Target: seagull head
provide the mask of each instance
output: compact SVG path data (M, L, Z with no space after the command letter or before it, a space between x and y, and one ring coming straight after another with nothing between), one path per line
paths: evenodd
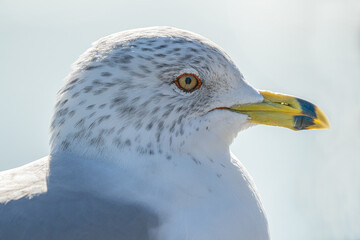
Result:
M165 27L155 27L121 32L105 37L94 43L73 65L73 70L66 79L65 85L59 92L51 128L51 152L71 152L77 154L94 156L105 155L115 155L120 151L131 151L143 155L166 154L170 153L186 154L196 150L209 151L227 149L239 131L255 124L264 124L285 127L295 130L325 128L329 125L326 117L318 107L304 100L291 96L265 91L256 90L246 82L243 76L228 55L214 43L199 35L175 28Z

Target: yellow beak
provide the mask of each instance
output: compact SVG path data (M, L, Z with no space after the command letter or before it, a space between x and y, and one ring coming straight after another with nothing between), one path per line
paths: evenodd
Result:
M309 102L295 97L267 91L258 91L264 96L264 101L259 103L252 104L236 105L231 106L230 110L243 114L249 115L249 122L261 124L284 127L294 130L324 129L329 128L329 122L325 114L316 106Z

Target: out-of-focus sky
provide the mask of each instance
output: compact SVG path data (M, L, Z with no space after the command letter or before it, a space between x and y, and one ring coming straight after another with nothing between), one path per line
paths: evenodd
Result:
M225 49L237 64L248 81L255 87L299 96L317 104L329 117L332 128L328 131L310 131L294 132L286 129L262 126L258 126L240 133L230 148L243 163L253 177L262 198L268 217L272 239L286 240L323 239L329 240L360 239L360 7L360 0L251 0L199 1L185 0L179 1L157 0L104 0L50 1L2 0L0 4L0 26L1 30L0 45L0 170L10 169L40 158L48 154L49 125L56 93L63 83L63 78L69 73L71 63L96 40L102 36L132 28L160 25L168 25L189 30L207 37Z

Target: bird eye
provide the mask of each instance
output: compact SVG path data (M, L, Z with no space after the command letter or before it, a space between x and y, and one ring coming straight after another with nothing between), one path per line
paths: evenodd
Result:
M202 83L200 79L194 74L190 73L184 73L176 78L176 80L174 81L177 86L177 87L186 92L192 92L196 90L200 87Z

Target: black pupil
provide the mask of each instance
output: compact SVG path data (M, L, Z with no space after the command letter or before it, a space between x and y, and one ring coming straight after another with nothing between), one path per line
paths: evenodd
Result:
M192 79L190 77L186 77L185 82L187 85L191 83Z

